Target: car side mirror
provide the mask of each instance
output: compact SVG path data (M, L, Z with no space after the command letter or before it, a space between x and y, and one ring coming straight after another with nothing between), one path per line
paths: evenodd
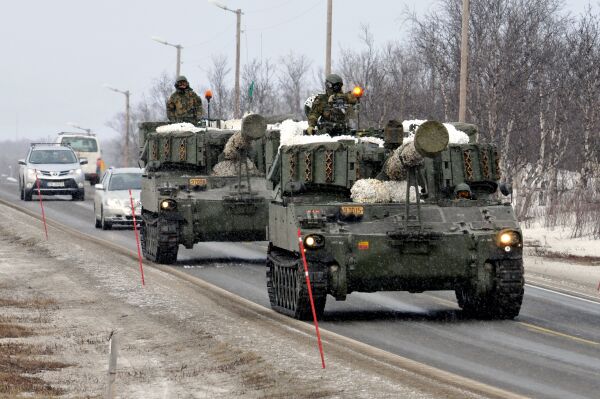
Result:
M87 158L81 158L80 161L80 165L84 165L88 164L88 162Z
M94 186L96 190L104 190L104 186L101 184L95 184L95 186Z
M24 159L20 159L19 161L18 159L18 164L20 165L24 165L25 167L26 163Z

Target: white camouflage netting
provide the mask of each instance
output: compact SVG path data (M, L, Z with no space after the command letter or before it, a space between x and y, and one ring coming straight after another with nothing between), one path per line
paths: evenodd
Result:
M225 146L223 152L224 156L226 160L238 160L240 156L240 150L244 148L248 148L250 145L250 140L246 139L242 136L241 132L236 132L230 137Z
M187 132L198 132L203 130L195 126L191 123L175 123L158 127L156 130L157 133L166 133Z
M238 172L239 161L227 160L220 162L213 167L212 176L237 176ZM250 176L255 176L259 175L259 173L253 162L249 159L246 160L248 167L248 172ZM246 171L242 164L242 175L244 176Z
M353 202L362 203L379 203L404 202L406 198L406 193L407 185L406 181L383 181L375 179L360 179L351 187L351 198ZM410 202L416 202L416 195L414 189L410 193Z

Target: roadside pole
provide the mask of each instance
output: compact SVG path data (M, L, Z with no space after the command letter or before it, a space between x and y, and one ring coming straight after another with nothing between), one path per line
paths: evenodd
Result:
M114 330L109 337L109 365L107 378L107 382L106 399L113 399L115 396L115 387L117 368L118 344L117 334Z
M306 260L304 244L303 242L300 227L298 230L299 247L303 263L305 275L309 296L316 332L318 342L318 346L321 358L322 368L325 369L325 363L323 350L321 338L315 309L310 280L307 262Z
M142 286L145 286L144 274L143 270L143 266L140 247L140 242L137 228L137 224L135 214L135 209L132 194L131 189L129 189L130 202L133 221L133 227L134 229L137 246L137 251L138 255L139 265L141 276Z
M47 225L45 216L45 212L44 210L42 197L40 187L40 182L38 176L38 172L39 171L35 170L36 179L36 183L41 210L43 223L44 224L45 234L46 240L48 240L48 236Z

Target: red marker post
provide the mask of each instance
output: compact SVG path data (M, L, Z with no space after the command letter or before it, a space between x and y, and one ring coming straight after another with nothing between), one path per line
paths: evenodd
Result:
M44 223L45 234L46 240L48 240L48 236L47 225L45 216L45 212L44 210L42 197L40 187L40 182L38 176L38 172L39 171L35 170L36 179L36 183L38 194L42 215L43 225Z
M145 286L144 274L143 270L143 266L140 247L140 242L137 228L137 224L135 214L135 209L132 194L131 189L129 189L129 193L133 222L134 229L136 240L138 257L141 276L142 286Z
M322 363L322 367L324 370L325 366L324 355L320 333L318 325L312 292L312 289L309 276L308 265L306 259L304 245L300 229L298 229L299 246L304 268L306 281L308 289L309 296L313 318L315 326L318 343Z

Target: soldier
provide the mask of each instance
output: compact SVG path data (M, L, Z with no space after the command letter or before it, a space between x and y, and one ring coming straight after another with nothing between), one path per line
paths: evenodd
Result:
M342 92L343 82L342 78L336 74L331 74L326 77L326 94L320 94L315 98L308 116L308 120L309 126L306 134L313 135L316 128L323 129L331 134L340 134L346 129L348 120L352 114L352 110L351 106L357 103L357 98L351 92L345 93Z
M189 83L185 76L179 76L176 81L175 86L176 90L170 97L166 105L168 119L173 122L184 122L197 123L201 118L203 114L202 102L199 96L189 87Z

